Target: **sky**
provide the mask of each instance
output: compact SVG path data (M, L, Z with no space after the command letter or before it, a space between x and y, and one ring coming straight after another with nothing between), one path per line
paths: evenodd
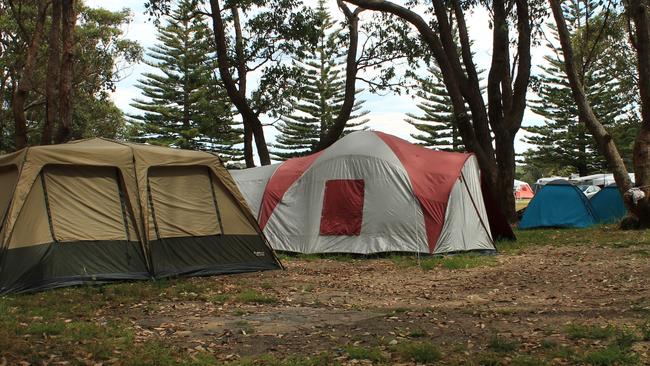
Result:
M364 117L369 119L367 126L371 129L386 132L408 140L413 141L409 134L416 132L415 128L403 121L407 113L414 113L418 115L417 100L408 95L399 95L391 93L384 95L375 95L368 92L363 92L357 97L366 101L362 107L370 113ZM118 1L92 0L86 0L87 5L93 7L103 7L111 10L130 9L133 19L131 23L124 29L125 37L139 42L145 50L156 44L156 27L146 14L144 6L145 0L124 0ZM474 42L475 62L480 69L489 69L491 54L492 34L488 24L489 18L486 10L482 8L469 14L466 21L468 25L471 37ZM138 110L130 106L133 99L141 97L140 91L136 86L138 80L142 78L143 73L157 71L142 62L133 66L125 72L123 78L116 85L116 89L111 95L116 105L128 114L138 114ZM540 46L533 48L532 53L533 74L538 72L538 68L542 63L546 48ZM543 122L543 118L528 109L524 115L523 126L537 125ZM531 147L521 139L526 132L520 129L515 142L516 153L521 153ZM278 132L271 126L264 128L269 142L273 141ZM334 0L329 0L332 15L336 18L341 16ZM306 0L307 5L311 3L316 6L316 0ZM529 99L534 96L529 90Z

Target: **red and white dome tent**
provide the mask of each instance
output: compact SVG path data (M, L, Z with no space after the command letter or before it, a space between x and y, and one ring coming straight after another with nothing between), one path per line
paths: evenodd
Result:
M534 197L534 192L530 185L524 181L516 180L516 178L513 182L513 186L514 194L516 199L530 199Z
M512 231L497 208L483 191L477 159L473 154L445 152L430 150L385 133L368 131L350 133L325 150L308 156L265 167L230 171L258 220L272 247L277 250L304 253L352 253L367 254L385 252L412 252L438 254L477 250L494 251L494 237L514 237Z

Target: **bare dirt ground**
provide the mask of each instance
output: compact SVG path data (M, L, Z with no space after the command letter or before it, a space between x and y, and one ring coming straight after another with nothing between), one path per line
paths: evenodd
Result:
M467 269L436 268L424 270L416 266L405 267L389 259L332 260L291 258L284 261L287 270L190 280L208 282L222 301L193 300L194 293L185 293L174 301L144 304L148 310L133 308L128 313L136 329L137 340L160 336L192 352L208 352L223 360L251 359L270 354L281 360L290 355L314 355L326 353L339 363L398 362L396 346L403 342L431 342L443 353L440 362L447 364L545 364L576 364L585 359L584 350L607 348L607 336L571 334L571 325L584 326L583 333L589 333L589 328L631 330L637 335L650 313L650 258L647 251L634 246L619 248L595 246L544 247L529 248L522 254L495 256L489 264ZM638 334L632 347L636 358L629 362L650 364L650 343ZM351 359L350 346L380 352L377 357L357 357L365 360ZM254 290L259 298L249 302L233 300L236 292Z

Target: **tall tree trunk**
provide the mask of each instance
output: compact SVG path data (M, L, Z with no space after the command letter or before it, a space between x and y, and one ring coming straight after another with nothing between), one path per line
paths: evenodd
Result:
M54 1L52 4L52 11L51 24L48 41L48 56L46 76L46 115L41 137L41 145L48 145L52 143L54 126L59 126L59 100L58 95L61 49L61 24L62 10L61 1Z
M356 78L358 67L356 58L358 46L358 16L364 9L359 7L353 12L344 4L342 0L337 0L338 6L343 12L348 23L349 37L349 43L346 61L346 73L344 99L340 111L330 127L328 126L326 134L322 135L319 142L314 151L320 151L330 146L338 140L342 135L354 107L356 90Z
M578 72L578 66L575 59L570 35L559 0L550 0L551 9L556 22L558 35L560 40L564 61L565 71L568 79L574 100L577 104L579 116L594 137L602 153L606 159L621 193L629 198L626 194L632 187L632 183L629 177L624 163L611 135L607 132L594 113L589 103L583 86L580 80ZM632 212L636 211L634 205L630 199L626 199L627 206Z
M30 43L28 47L25 61L19 81L13 96L12 105L12 109L15 125L15 144L16 150L24 148L28 145L27 126L27 121L25 113L25 104L29 93L32 88L33 76L37 54L41 43L47 8L50 3L45 1L39 1L38 12L34 30Z
M221 10L219 0L210 0L212 22L215 41L218 66L221 79L224 84L228 95L242 117L244 125L248 124L255 139L258 154L262 165L269 165L271 161L265 138L262 124L258 117L250 106L245 96L238 88L230 72L230 62L228 58L228 50L225 33L225 25L221 14Z
M253 154L253 136L252 131L248 125L244 123L244 156L247 169L248 168L255 167L255 164Z
M60 109L60 124L56 140L57 143L63 143L70 140L72 129L72 89L74 56L74 32L76 21L76 14L74 10L74 0L60 0L62 9L62 59L60 73L59 98L60 102L59 111Z
M239 93L245 97L247 92L247 69L244 51L244 42L239 13L237 5L233 3L230 7L233 19L233 25L235 32L235 50L237 77L237 84ZM244 155L245 163L247 168L255 167L253 151L253 140L254 138L250 121L243 119L244 131Z
M515 160L516 156L514 146L514 135L507 133L500 133L495 135L496 156L497 160L498 174L496 181L497 186L495 191L499 193L499 203L506 218L516 216L515 207L516 202L513 190L513 184L515 176Z
M514 139L521 126L526 106L526 96L530 79L531 63L531 45L532 31L527 0L515 0L517 20L516 26L517 30L517 69L516 76L513 82L510 65L510 49L507 44L509 37L507 30L508 19L508 12L499 12L503 18L500 22L502 28L506 26L506 31L493 31L500 34L505 33L506 39L499 39L499 42L506 42L505 47L500 46L493 51L493 57L502 60L504 64L497 66L501 73L500 77L492 82L499 82L501 87L500 96L500 101L493 99L489 106L490 112L494 108L498 108L502 114L490 116L490 125L495 136L497 168L497 193L502 210L507 218L514 221L516 217L515 202L512 187L514 179L516 164L516 156L514 148Z
M0 152L6 152L5 147L5 114L4 103L0 103ZM9 78L9 74L7 71L7 74L3 75L0 84L0 98L4 98L7 86L7 82ZM3 74L6 71L2 70Z

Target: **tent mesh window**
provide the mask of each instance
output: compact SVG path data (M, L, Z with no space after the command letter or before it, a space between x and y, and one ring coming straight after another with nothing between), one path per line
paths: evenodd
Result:
M355 236L360 235L363 215L365 185L364 180L330 180L325 183L323 203L320 226L320 235L342 235Z
M41 176L46 194L46 201L54 238L59 242L129 240L129 223L124 211L116 169L112 167L92 167L60 166L54 165L45 167Z
M209 170L204 166L176 166L172 167L154 167L150 169L149 178L150 213L157 229L156 237L160 239L165 238L218 235L222 233L218 209L212 187L212 183Z

